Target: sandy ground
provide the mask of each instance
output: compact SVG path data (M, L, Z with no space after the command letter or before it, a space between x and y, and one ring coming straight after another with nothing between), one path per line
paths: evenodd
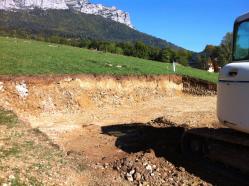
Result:
M157 118L163 117L164 123L163 125L167 126L170 122L177 126L185 124L193 128L198 127L217 127L218 125L215 113L216 103L216 96L202 97L196 97L188 95L182 95L182 96L154 99L154 101L145 102L141 104L116 108L111 107L97 110L94 113L100 121L97 121L86 124L85 122L77 124L78 123L73 123L71 129L66 122L53 124L52 126L39 128L44 132L57 144L65 151L69 153L72 152L80 153L93 168L102 170L105 172L113 169L113 163L128 157L143 156L151 161L156 161L155 164L168 167L170 165L173 173L163 177L162 182L156 182L157 179L152 179L146 178L146 180L140 181L132 181L129 183L140 185L138 184L160 185L183 184L190 185L194 184L199 185L203 184L207 186L209 180L204 180L186 171L178 178L170 182L168 180L177 169L178 166L173 164L163 158L158 157L154 152L147 157L149 155L144 154L148 149L137 149L131 156L132 151L121 148L118 142L120 137L124 136L130 131L129 127L123 131L122 126L139 126L143 125L147 126L148 122ZM124 180L127 180L127 172L132 171L130 168L126 173L123 173ZM121 126L121 130L116 130L114 126ZM104 183L108 186L113 180L108 183ZM155 122L156 126L160 123ZM165 169L161 169L162 173ZM66 129L63 131L63 126ZM133 138L133 136L128 138Z
M99 117L88 124L84 117L75 119L73 115L62 116L62 118L58 118L60 114L50 115L50 118L44 114L42 116L30 121L39 121L39 123L51 121L50 125L44 125L37 128L46 134L55 146L60 147L58 151L64 155L58 157L54 156L55 160L51 160L55 171L50 173L51 176L56 173L57 177L53 178L48 175L44 176L38 176L35 169L31 176L36 175L36 182L51 185L148 185L232 185L236 184L243 185L247 182L247 178L240 176L233 176L236 174L221 166L202 160L193 160L185 159L178 147L180 142L183 130L181 126L186 125L192 128L199 128L208 127L213 128L220 127L216 118L216 97L212 96L200 97L202 96L179 95L175 96L162 97L135 105L124 105L117 107L110 106L103 109L95 109L93 114ZM39 135L36 136L26 132L25 139L34 140L35 138L37 144L44 144L39 139ZM35 161L42 161L43 157L35 157L33 150L30 158L35 165ZM66 171L70 171L70 182L59 181L60 179L65 179ZM13 171L5 171L7 181L13 175ZM67 160L67 164L59 164L55 162L62 162L59 159ZM46 149L54 149L46 143ZM23 171L22 176L30 174ZM80 123L74 122L82 119ZM80 172L74 171L79 169L80 164ZM2 180L6 180L3 176ZM37 124L30 124L36 126Z
M69 130L77 129L77 130L83 126L93 125L97 127L120 124L137 123L145 123L160 117L163 117L170 121L179 125L181 124L185 124L191 127L211 127L218 126L216 115L216 96L201 97L186 95L180 95L182 96L159 97L135 104L128 105L124 104L120 105L121 106L110 105L102 107L93 108L81 114L77 113L42 113L39 117L29 116L28 119L32 126L38 126L42 130L50 131L52 136L52 132L61 132Z

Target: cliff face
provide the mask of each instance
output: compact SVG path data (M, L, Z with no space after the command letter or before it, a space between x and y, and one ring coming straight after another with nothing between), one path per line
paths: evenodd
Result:
M66 3L69 8L82 12L82 13L91 14L103 16L103 17L111 19L114 21L122 23L128 25L129 27L133 27L131 22L129 14L121 10L119 10L115 7L106 7L101 4L93 4L91 3L87 0L65 0Z
M17 9L29 9L40 8L45 10L48 9L68 9L68 8L64 0L0 0L0 9L8 10Z
M126 25L132 28L133 28L132 23L131 23L129 14L123 11L118 9L115 7L108 7L104 6L101 4L93 4L91 3L87 0L0 0L0 9L7 10L24 10L38 8L45 10L50 9L63 9L61 10L69 9L73 9L73 10L88 14L98 15L103 17Z

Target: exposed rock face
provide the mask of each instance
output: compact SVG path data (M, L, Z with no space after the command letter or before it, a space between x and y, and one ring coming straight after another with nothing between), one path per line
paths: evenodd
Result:
M73 9L73 10L88 14L98 15L126 25L132 28L133 28L132 23L131 23L129 14L121 10L119 10L115 7L106 7L101 4L93 4L91 3L87 0L0 0L0 9L9 10L21 9L22 10L38 8L45 10L50 9Z
M91 14L98 15L102 16L106 18L109 18L117 22L119 22L128 25L129 27L133 27L131 23L129 14L120 10L119 10L115 7L106 7L100 4L92 4L87 2L89 1L84 0L82 1L81 2L81 7L80 11L87 14Z
M45 10L48 9L68 9L68 7L65 2L64 0L0 0L0 9L10 10L13 9L29 9L40 8Z

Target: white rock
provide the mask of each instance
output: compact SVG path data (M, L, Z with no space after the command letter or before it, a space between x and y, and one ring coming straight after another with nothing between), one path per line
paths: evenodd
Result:
M154 171L153 170L151 165L148 165L145 167L146 169L147 170L150 172Z
M50 9L68 9L68 7L65 2L65 0L0 0L0 9L10 10L13 9L29 9L40 8L45 10Z
M95 4L91 3L87 0L0 0L0 9L9 10L13 10L20 9L22 10L38 8L45 10L50 9L61 9L63 10L68 9L72 9L76 11L79 11L83 13L88 14L98 15L126 25L132 28L133 28L133 26L131 22L129 14L123 11L118 9L115 7L108 7L104 6L101 4Z
M0 3L0 9L10 10L11 9L18 9L18 8L13 0L1 0Z
M10 186L12 184L10 183L3 183L2 186Z
M28 96L28 89L26 84L24 83L26 82L21 82L21 83L16 85L16 90L21 98L22 96L23 98Z
M4 90L4 83L2 82L0 82L0 92L3 92Z
M132 175L128 173L126 175L128 181L133 182L134 180Z
M15 178L15 176L14 175L10 175L9 178L9 180L14 180Z
M77 6L78 8L80 3L80 10L82 13L98 15L102 16L106 18L112 19L114 21L125 24L130 27L133 28L133 26L131 22L129 14L121 10L119 10L115 7L106 7L100 4L92 4L85 0L80 2L78 0Z
M69 82L73 81L73 79L69 77L68 77L64 79L64 82Z
M131 175L133 175L135 172L135 170L132 170L128 173Z

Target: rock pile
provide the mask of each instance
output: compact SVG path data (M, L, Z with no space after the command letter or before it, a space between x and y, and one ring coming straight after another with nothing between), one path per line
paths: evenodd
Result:
M176 167L170 162L162 158L156 157L153 151L149 152L141 153L141 152L133 154L127 157L120 160L116 161L112 164L113 168L119 172L121 177L127 180L131 183L138 186L147 185L210 185L199 178L194 176L189 173L182 167Z

